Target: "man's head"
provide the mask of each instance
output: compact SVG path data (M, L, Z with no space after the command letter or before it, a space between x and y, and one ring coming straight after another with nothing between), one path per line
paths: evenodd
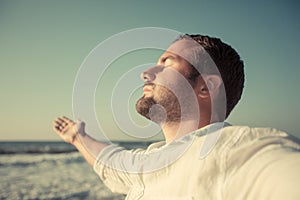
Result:
M243 63L236 51L219 39L206 36L196 35L184 35L175 40L174 42L160 58L156 66L146 71L142 74L142 78L145 82L144 91L144 96L138 101L136 106L138 112L148 118L151 118L151 107L158 104L165 109L165 115L167 121L180 121L184 115L187 118L196 116L192 114L199 109L190 105L195 104L199 106L201 113L213 112L212 106L217 98L220 102L227 103L223 107L224 112L223 116L220 111L218 115L222 115L221 120L228 116L241 97L244 81ZM225 89L223 98L221 98L221 88ZM194 95L199 102L195 103ZM156 121L162 120L158 117ZM158 112L158 116L163 114Z

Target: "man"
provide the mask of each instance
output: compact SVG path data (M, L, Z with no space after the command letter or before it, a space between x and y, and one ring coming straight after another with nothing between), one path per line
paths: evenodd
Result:
M159 59L157 65L141 74L144 81L144 95L136 104L137 112L160 125L165 137L165 141L152 144L145 150L138 149L129 151L117 146L103 143L95 140L85 133L83 122L74 122L66 117L58 118L54 121L54 129L65 141L74 145L82 154L107 186L114 192L127 194L127 199L300 199L300 192L298 186L300 179L300 145L296 139L285 133L269 128L252 128L244 126L232 126L224 122L241 97L244 83L243 63L235 50L219 39L200 35L185 35L178 38Z

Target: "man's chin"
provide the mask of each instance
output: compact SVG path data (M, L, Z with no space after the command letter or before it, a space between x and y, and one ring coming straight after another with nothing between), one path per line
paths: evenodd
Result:
M150 120L150 108L157 103L155 101L152 97L147 97L144 93L143 97L138 100L136 104L136 109L139 114L145 117Z
M139 99L136 105L136 109L139 114L148 119L158 124L161 124L166 122L169 121L166 111L166 109L161 105L156 102L153 98L149 97L143 97ZM180 114L178 120L180 121ZM176 117L178 114L179 113L176 113Z

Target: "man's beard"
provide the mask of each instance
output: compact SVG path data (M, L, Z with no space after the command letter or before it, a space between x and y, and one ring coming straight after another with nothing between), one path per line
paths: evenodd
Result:
M153 95L150 97L146 97L144 96L138 100L136 104L136 108L137 112L148 119L149 119L159 124L161 123L170 122L180 122L181 118L181 109L180 104L177 98L174 94L174 93L162 86L156 86L155 88L159 90L159 97L157 97Z

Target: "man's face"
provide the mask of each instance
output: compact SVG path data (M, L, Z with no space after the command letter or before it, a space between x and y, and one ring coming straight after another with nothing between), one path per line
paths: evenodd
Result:
M166 51L159 59L156 66L153 67L142 73L141 78L144 80L143 97L139 99L136 105L136 108L139 113L149 119L155 122L160 123L165 121L170 122L177 122L181 120L182 115L185 115L192 111L191 108L189 98L191 98L191 91L193 92L191 86L192 80L191 82L190 77L193 71L191 66L186 60L179 56L173 53ZM153 106L158 105L160 106Z

